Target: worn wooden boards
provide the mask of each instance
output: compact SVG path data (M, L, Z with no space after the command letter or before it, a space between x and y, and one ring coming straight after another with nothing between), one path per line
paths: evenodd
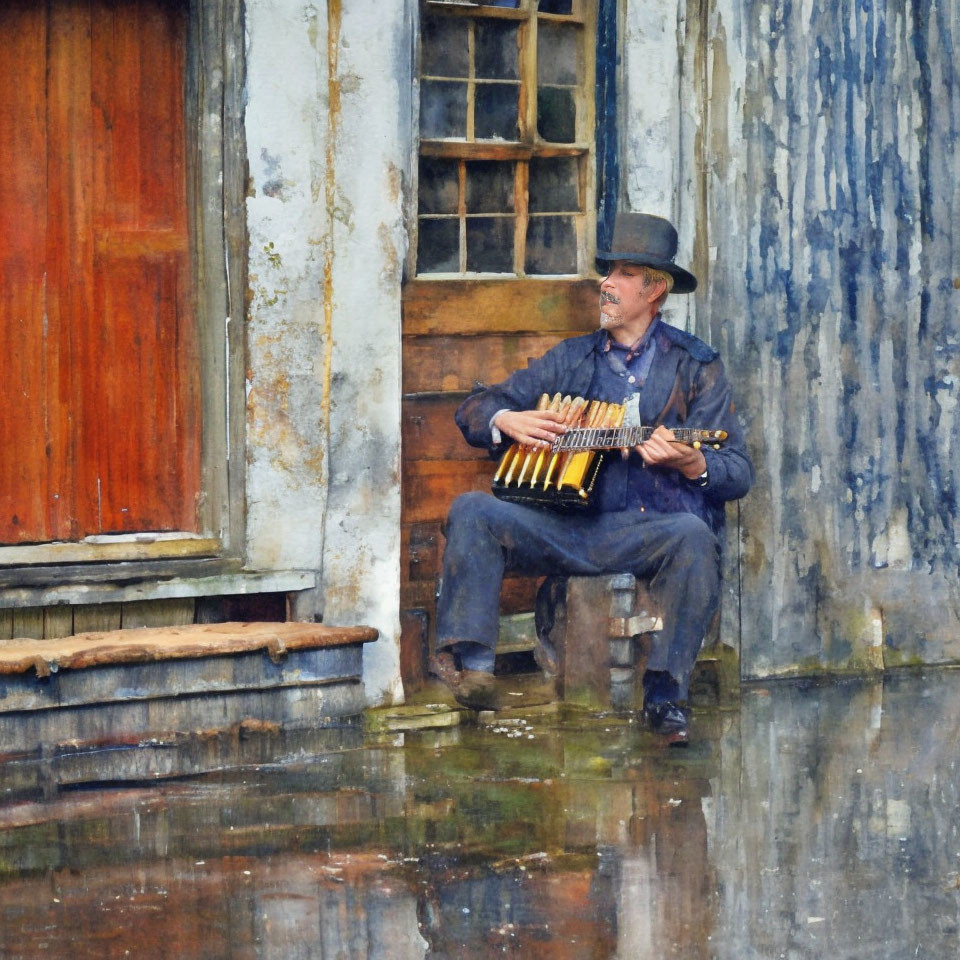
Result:
M323 648L370 642L377 638L377 631L369 627L336 627L307 623L254 623L195 624L181 627L145 628L120 631L92 632L50 640L14 640L0 647L0 675L16 674L35 669L40 677L60 669L78 670L109 664L152 662L265 651L275 658L290 650Z
M220 538L199 536L185 531L176 531L177 535L160 536L135 534L104 538L93 537L74 542L63 541L0 546L0 569L55 563L72 564L98 562L147 560L162 558L172 561L216 556L221 547Z
M559 331L552 332L462 336L455 334L405 336L403 342L403 386L406 394L458 391L468 392L479 383L499 383L515 370L525 366L530 358L540 356L562 338Z
M278 729L319 726L333 718L357 717L365 705L361 676L363 644L376 639L377 631L368 627L337 627L308 623L272 623L248 622L95 632L54 640L17 640L0 649L0 757L10 757L68 742L80 744L129 744L142 737L224 729L245 722L275 725Z
M58 568L59 583L49 584L49 569L40 577L37 569L12 571L8 582L0 574L0 641L19 635L5 630L4 615L12 613L9 608L40 607L118 603L125 608L138 603L160 604L164 601L305 591L316 587L316 572L309 570L281 570L264 572L227 570L216 574L214 564L186 568L180 576L177 567L152 566L143 571L132 563L118 566L105 566ZM173 621L128 624L135 626L153 626L176 625ZM267 617L231 617L226 619L271 619Z
M403 295L403 335L488 335L496 333L513 335L534 332L586 333L598 310L597 283L591 279L525 279L507 280L434 281L419 279L406 284Z
M149 530L196 531L200 475L199 378L187 209L184 92L186 6L151 0L132 0L119 6L100 0L53 3L4 5L0 15L3 89L17 93L1 98L0 126L15 133L0 144L4 181L0 186L0 230L7 239L0 256L4 283L0 301L0 382L4 383L5 415L0 423L0 490L7 506L0 516L0 544L77 539L92 533Z
M441 570L443 544L442 525L453 500L464 492L489 489L496 464L485 451L467 445L454 421L455 410L478 383L497 383L568 336L591 330L597 307L597 283L591 280L519 279L513 280L411 281L404 289L402 442L403 448L401 581L402 671L406 685L412 689L424 678L423 662L435 632L435 593ZM507 578L501 596L501 611L507 615L533 610L537 582L530 578Z
M86 722L91 731L99 729L104 737L134 733L123 726L108 725L95 714L109 705L211 695L234 697L239 694L257 694L276 688L303 688L311 685L360 681L361 643L316 648L284 649L284 653L253 651L214 656L86 664L87 669L66 669L50 674L0 674L0 717L34 711L60 711L66 708L89 708L93 713ZM175 703L168 708L152 708L165 710L164 716L176 717L179 710L183 719L166 722L158 730L196 729L197 719ZM227 725L213 718L201 727ZM247 716L263 720L256 711ZM229 721L238 723L242 716Z

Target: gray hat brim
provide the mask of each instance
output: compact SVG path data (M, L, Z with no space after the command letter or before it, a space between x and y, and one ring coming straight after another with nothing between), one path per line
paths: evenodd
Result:
M606 272L606 264L617 261L624 261L643 266L647 266L670 274L674 279L673 293L690 293L696 290L698 283L695 276L672 261L655 258L647 255L625 252L609 252L603 251L596 254L597 267L600 272Z

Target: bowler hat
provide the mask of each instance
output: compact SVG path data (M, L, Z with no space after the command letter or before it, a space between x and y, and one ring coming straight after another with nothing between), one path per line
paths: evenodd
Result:
M673 293L689 293L697 288L697 280L693 275L674 262L678 245L677 231L669 221L661 217L642 213L620 212L616 215L610 251L598 251L596 255L598 268L602 273L606 268L606 264L613 261L626 261L634 264L651 267L669 273L674 279Z

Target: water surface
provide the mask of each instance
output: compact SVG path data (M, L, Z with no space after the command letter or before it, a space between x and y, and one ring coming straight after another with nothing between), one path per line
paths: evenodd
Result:
M957 769L960 673L947 671L820 686L783 684L745 687L739 710L698 710L691 748L671 751L626 718L547 714L484 726L370 738L348 729L330 753L309 737L254 732L217 746L219 771L197 777L28 791L9 786L0 812L0 957L346 958L730 958L940 958L957 956L960 909L960 774ZM109 750L96 763L111 770Z

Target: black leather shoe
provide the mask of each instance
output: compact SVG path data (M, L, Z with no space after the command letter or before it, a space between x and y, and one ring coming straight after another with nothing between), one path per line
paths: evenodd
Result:
M673 702L665 702L644 706L644 716L651 729L660 734L666 739L670 746L684 747L689 744L688 723L688 713L684 708Z

